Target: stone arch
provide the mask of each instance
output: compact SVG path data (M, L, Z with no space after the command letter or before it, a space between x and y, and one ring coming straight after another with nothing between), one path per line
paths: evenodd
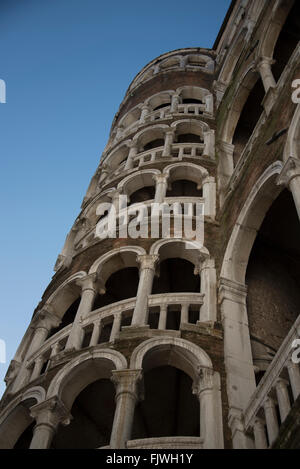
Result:
M177 68L180 66L181 60L181 56L179 55L174 55L162 60L159 64L159 70L162 71L166 71L170 69Z
M243 50L245 42L245 38L248 32L248 28L243 28L240 33L236 38L230 50L226 56L225 60L223 64L219 75L218 80L226 84L229 83L233 73L236 65Z
M144 187L149 186L155 186L155 182L154 177L155 175L160 174L160 171L156 169L148 169L146 170L142 170L134 173L130 175L125 178L119 183L118 188L121 192L130 196L134 192Z
M256 72L254 67L254 63L251 63L239 80L235 88L235 91L229 108L228 109L226 117L224 118L219 132L220 140L227 143L231 144L233 139L236 128L243 109L251 91L255 87L256 83L260 78L258 72Z
M146 145L152 141L159 140L164 141L166 132L169 128L169 126L165 124L155 124L157 125L149 126L134 135L133 142L137 143L138 151L144 151L144 149L145 145ZM162 145L163 147L163 141L162 143L161 147Z
M111 171L117 168L123 161L127 159L129 152L129 146L131 141L130 140L126 140L120 144L109 153L105 161L106 165L108 166Z
M264 171L251 191L242 209L231 234L224 257L221 272L221 277L241 284L245 284L245 277L249 256L258 231L265 216L272 203L283 189L282 187L276 185L276 180L282 169L282 162L276 161Z
M89 271L89 275L90 274L97 272L100 276L104 284L111 274L126 267L138 267L137 256L146 254L146 250L141 247L137 246L126 246L119 248L115 249L103 255L94 262Z
M22 434L33 421L29 410L32 405L41 403L45 400L46 392L41 386L38 386L27 389L25 392L13 399L0 415L0 449L12 449Z
M112 369L118 370L127 369L127 363L126 359L120 352L109 349L100 349L86 352L79 355L62 368L56 375L51 382L47 394L47 399L54 397L59 397L65 405L67 409L71 409L73 403L77 395L86 387L94 381L104 378L110 378Z
M76 285L76 281L83 278L87 275L85 271L81 271L74 274L64 281L51 295L46 302L44 306L45 309L55 313L55 315L61 319L66 310L67 310L76 299L80 297L81 293L80 287Z
M124 130L130 127L131 126L135 123L137 123L140 117L141 113L141 109L142 105L138 103L138 105L129 110L120 120L118 124L118 127L120 127L124 129Z
M202 139L203 139L204 135L205 132L209 130L209 126L205 123L197 120L195 119L183 119L176 121L171 124L171 128L174 128L177 135L180 133L193 133L197 135Z
M153 95L146 100L144 104L148 105L151 111L160 106L164 104L171 104L172 95L174 94L174 90L165 90L167 91L162 91Z
M177 179L186 179L194 182L201 186L202 180L209 176L208 171L204 168L195 164L186 162L188 163L175 163L168 166L164 168L164 173L168 175L168 180L173 181Z
M259 45L257 52L259 56L271 58L273 57L275 46L282 28L289 13L293 5L294 1L292 0L277 0L273 7L269 22L268 21L263 32L261 36L262 40Z
M199 247L195 242L191 241L185 241L181 239L173 239L162 239L157 241L151 246L150 251L150 255L159 255L159 259L161 263L161 261L171 257L176 257L184 259L194 264L195 268L199 268L200 256L205 258L209 258L209 251L204 247Z
M283 161L287 161L289 157L300 158L300 104L298 104L292 119L289 129L283 155Z
M161 355L167 356L167 363L174 366L178 367L193 379L197 378L199 371L199 367L212 368L212 364L211 360L205 351L196 345L183 339L170 337L162 337L158 338L153 338L145 341L135 348L132 354L130 362L130 369L142 369L144 362L148 354L148 362L145 367L157 366L156 357L159 352L160 357L158 363L162 365Z
M198 54L192 53L194 54L189 54L186 58L186 67L187 69L192 68L192 69L197 68L201 68L206 69L212 72L214 71L214 60L209 56L207 56L202 54Z

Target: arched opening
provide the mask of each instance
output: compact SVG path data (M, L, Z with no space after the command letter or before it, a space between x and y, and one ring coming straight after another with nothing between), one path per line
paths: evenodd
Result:
M197 197L202 197L202 189L198 188L198 184L195 182L187 180L182 179L173 181L167 191L166 196L169 197L178 197L182 196Z
M129 204L132 204L146 201L154 199L155 193L155 187L153 186L145 186L132 193L129 198Z
M167 107L171 105L171 102L168 102L161 104L155 107L153 110L154 111Z
M155 148L159 147L164 146L164 139L160 138L159 138L152 140L144 145L142 152L143 151L147 151L152 149Z
M60 325L55 328L51 329L47 338L49 338L70 324L72 324L75 318L80 302L81 298L79 297L74 301L66 311L63 316Z
M135 411L132 435L133 439L143 438L177 436L200 436L200 416L199 401L192 392L192 379L183 371L173 366L165 365L150 369L145 371L144 380L145 398L136 407Z
M264 88L261 80L259 78L249 94L248 98L243 108L241 113L234 133L232 142L234 146L234 152L233 157L234 161L234 165L236 165L258 121L263 110L263 108L261 104L265 94Z
M169 258L162 261L159 266L159 275L154 278L152 294L177 293L182 293L186 292L195 293L200 293L200 276L194 274L194 264L187 260L179 258ZM167 311L166 329L175 330L179 330L181 319L181 309L180 305L174 304L169 304ZM191 305L189 309L189 323L196 323L199 318L199 308L195 308ZM149 309L149 322L150 328L156 328L158 318L155 309Z
M185 104L203 104L202 100L193 98L184 98L183 100L182 98L182 103Z
M93 382L83 389L76 398L72 406L71 413L73 418L69 425L59 427L57 432L53 439L51 449L93 449L109 445L115 409L115 389L113 384L110 379L105 378Z
M35 421L28 426L20 436L17 441L15 445L14 444L14 449L29 449L32 439L33 435L33 431L36 423Z
M297 45L300 40L300 5L299 1L295 1L293 6L290 11L282 28L275 47L273 56L275 63L272 67L273 74L276 81L278 81L283 71L295 49Z
M98 294L95 300L93 308L95 310L116 302L135 297L136 296L139 280L139 275L137 267L126 267L119 270L110 275L106 282L105 287L106 293L103 295Z
M252 249L248 264L246 275L246 283L248 287L247 304L248 316L253 359L257 372L257 383L260 380L282 342L288 333L299 314L300 306L300 250L299 246L300 228L299 221L292 196L288 190L284 190L273 203L269 209L259 230Z
M177 136L177 142L180 143L203 143L203 140L200 135L198 135L191 133L185 133Z

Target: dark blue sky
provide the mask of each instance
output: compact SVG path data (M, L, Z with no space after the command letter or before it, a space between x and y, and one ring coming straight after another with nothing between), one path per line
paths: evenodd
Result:
M2 382L4 374L45 288L51 279L54 264L67 234L80 210L82 199L105 146L112 120L131 80L145 64L164 52L183 47L212 47L231 0L140 1L64 0L0 0L0 79L5 80L7 88L7 104L0 104L1 203L2 220L1 249L0 339L5 339L7 346L7 365L0 364L0 396L4 389Z

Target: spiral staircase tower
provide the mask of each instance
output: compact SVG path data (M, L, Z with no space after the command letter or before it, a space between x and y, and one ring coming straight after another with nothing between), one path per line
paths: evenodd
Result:
M278 35L278 18L288 17L293 2L256 2L233 1L214 49L184 48L163 54L144 67L130 85L114 119L108 142L84 198L81 209L55 265L55 274L36 310L6 375L7 388L0 406L0 448L108 448L112 449L167 448L205 449L267 447L273 444L280 430L275 415L274 395L283 421L288 412L286 381L269 382L278 368L274 348L258 337L265 327L250 295L248 315L257 314L249 327L247 314L245 272L255 237L271 203L289 183L295 203L299 200L296 178L298 169L293 151L298 119L290 101L279 102L286 89L283 79L276 84L272 72L272 57L265 57L270 48L260 45L259 40L274 41ZM170 235L146 236L128 236L117 229L116 235L100 239L96 229L107 225L110 209L122 225L126 219L126 210L119 202L125 198L129 208L128 223L134 220L134 214L142 207L149 222L153 203L172 205ZM189 207L183 218L197 222L197 203L203 207L204 243L195 246L183 231L179 236L174 224L185 206ZM267 123L284 107L282 118L294 123L286 139L290 152L282 164L275 157L283 152L275 130ZM296 400L300 390L299 368L287 361L284 365ZM295 77L299 55L299 43L283 72L286 77ZM238 134L243 107L249 94L248 120L256 124L249 133L249 126ZM281 350L286 350L294 335L293 318L289 318L290 330L283 333ZM252 119L261 91L263 100L263 113ZM256 142L261 146L268 140L263 158L259 160ZM263 291L260 302L269 301Z

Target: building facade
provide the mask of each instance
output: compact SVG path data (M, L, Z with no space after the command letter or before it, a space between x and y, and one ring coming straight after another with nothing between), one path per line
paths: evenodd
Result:
M0 404L0 448L188 448L192 449L253 448L300 448L299 410L300 376L298 360L292 355L294 342L300 335L300 227L299 223L300 209L300 86L300 4L295 0L237 0L232 2L213 49L194 48L178 50L164 54L145 66L130 85L113 122L108 142L82 204L81 209L55 265L55 273L36 310L6 375L7 388ZM161 216L155 221L160 233L152 237L148 226L140 228L146 236L126 236L121 228L126 222L138 231L135 214L143 213L143 221L150 220L153 203L171 204L169 237L164 235ZM180 232L177 222L190 221L193 228L201 218L204 232L203 243L194 244L184 231ZM112 213L117 223L116 235L100 239L96 231L107 226ZM120 200L127 201L130 210L121 205ZM204 208L201 217L197 211L199 205Z

